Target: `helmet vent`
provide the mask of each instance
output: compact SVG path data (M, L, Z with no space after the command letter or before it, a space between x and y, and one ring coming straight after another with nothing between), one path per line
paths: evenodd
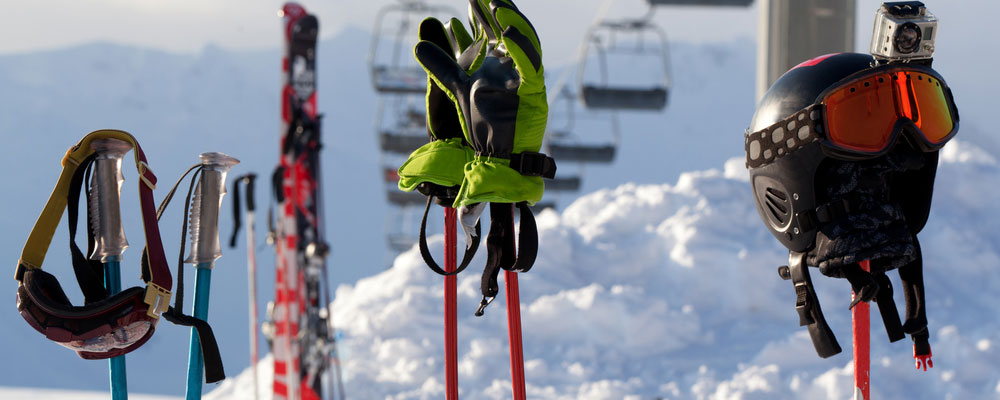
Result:
M790 217L789 211L792 207L789 203L787 194L774 188L766 188L765 203L772 216L778 223L783 225L789 221Z

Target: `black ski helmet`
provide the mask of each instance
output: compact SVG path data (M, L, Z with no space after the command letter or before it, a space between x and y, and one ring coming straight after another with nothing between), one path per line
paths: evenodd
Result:
M810 216L820 204L816 187L816 173L821 163L828 160L828 151L818 140L808 143L798 143L793 151L783 154L785 150L778 148L778 154L767 154L774 161L755 167L748 165L754 201L759 215L771 233L790 251L805 252L813 247L819 226ZM803 112L785 128L781 136L772 133L773 140L794 140L794 133L801 129L820 129L808 119L817 119L816 114L803 110L817 102L824 91L853 75L871 68L876 64L872 55L853 53L837 53L808 60L786 72L768 90L759 103L746 133L757 132L797 113ZM891 197L899 201L910 229L914 235L925 225L929 212L938 157L938 151L924 153L925 162L922 168L900 174L894 179L890 188ZM746 148L749 153L752 144L747 134Z

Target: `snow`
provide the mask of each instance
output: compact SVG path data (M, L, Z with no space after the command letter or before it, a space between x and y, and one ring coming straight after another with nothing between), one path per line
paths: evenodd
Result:
M674 184L650 185L627 184L585 195L561 212L546 211L537 216L542 247L535 268L520 277L528 397L551 399L634 399L665 398L729 399L844 399L852 396L848 283L819 277L817 284L831 324L848 351L824 361L816 356L805 329L798 327L792 288L774 272L786 255L759 223L744 175L735 171L740 159L732 159L722 169L682 173ZM999 339L996 320L986 318L1000 299L1000 281L991 269L1000 264L1000 247L989 223L969 224L992 213L992 204L956 208L976 191L964 181L990 192L1000 183L1000 165L972 143L956 140L942 153L932 219L921 235L926 258L927 295L935 368L926 373L913 370L909 340L889 345L876 316L872 326L872 397L879 399L945 398L995 398L1000 380L1000 355L992 343ZM345 336L341 343L347 392L356 398L434 399L443 397L442 279L425 267L415 249L401 255L390 270L338 288L333 306L335 322ZM477 273L468 271L459 278L459 377L462 399L510 398L504 299L495 302L481 319L471 314L479 299ZM235 389L246 379L246 372L211 395L215 400L243 398ZM954 263L954 249L976 248L975 256ZM431 238L431 252L442 252L442 237ZM472 265L482 265L484 254L479 254ZM975 290L957 290L974 284Z
M109 396L107 392L69 390L44 389L34 388L0 387L0 399L21 400L21 399L42 400L107 400ZM129 393L129 398L133 400L178 400L182 397L177 397L153 395Z

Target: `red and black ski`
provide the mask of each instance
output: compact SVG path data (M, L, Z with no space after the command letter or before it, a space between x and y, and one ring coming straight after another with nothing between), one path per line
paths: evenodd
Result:
M273 311L274 398L292 400L333 398L332 390L322 390L330 381L324 378L332 363L337 365L333 331L328 322L329 289L326 280L326 258L329 247L325 241L320 184L321 115L317 113L315 56L318 33L318 19L296 3L286 3L282 10L286 43L282 69L280 163L273 177L278 210L275 230L276 264L276 293ZM338 373L332 379L339 381L339 366L334 365Z

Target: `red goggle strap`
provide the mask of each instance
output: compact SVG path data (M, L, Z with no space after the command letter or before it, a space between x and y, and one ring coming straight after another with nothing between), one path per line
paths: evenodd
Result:
M145 302L151 306L147 313L151 318L156 318L167 309L171 295L172 279L162 246L156 215L156 209L152 191L155 187L157 179L150 169L145 156L137 140L127 132L116 130L99 130L90 133L68 150L62 161L63 169L55 187L33 228L22 251L17 268L16 279L20 280L25 269L41 269L45 257L56 229L67 205L68 190L74 174L82 161L94 153L91 144L93 140L111 138L129 142L133 147L133 152L140 182L138 186L146 244L150 263L150 279L147 283Z

